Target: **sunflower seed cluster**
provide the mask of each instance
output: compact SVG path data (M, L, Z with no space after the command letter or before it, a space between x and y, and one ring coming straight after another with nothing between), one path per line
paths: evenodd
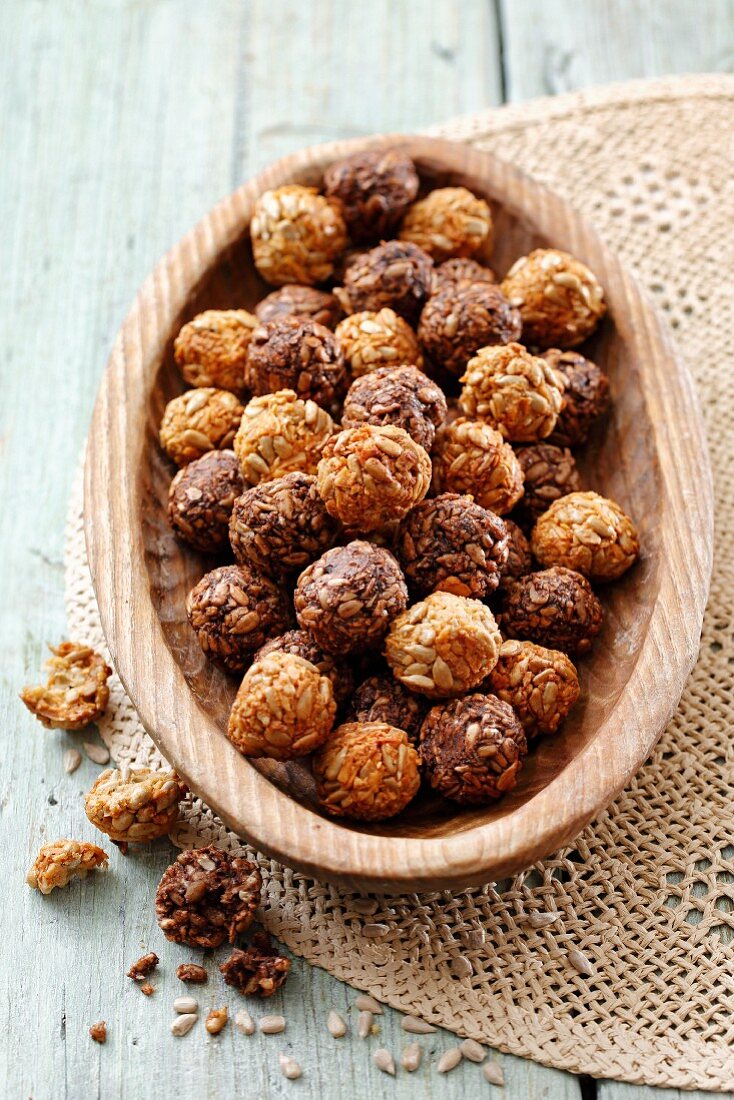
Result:
M364 423L380 426L392 425L404 429L425 451L430 451L435 437L436 428L445 418L447 406L443 391L423 373L413 366L383 367L355 381L350 388L345 400L342 418L343 428L356 427Z
M377 311L364 311L352 314L340 322L336 329L336 336L354 378L358 378L380 368L395 367L405 364L422 367L423 359L417 337L407 322L391 308L385 307Z
M245 309L231 310L209 310L197 315L181 329L174 343L174 357L185 381L195 387L215 387L241 395L245 387L245 365L252 335L257 325L257 319Z
M58 647L48 646L52 656L44 663L49 674L45 685L27 686L20 692L20 698L25 705L46 728L57 728L69 730L79 730L101 717L107 706L109 698L108 678L113 672L101 656L90 647L76 642L64 641Z
M144 767L126 770L108 769L100 774L85 798L85 811L91 823L117 843L142 843L151 841L167 834L178 819L180 802L187 792L187 787L172 770L154 770Z
M497 286L485 281L447 281L428 300L421 314L418 330L418 339L429 360L438 363L454 375L461 375L470 359L482 348L495 345L504 345L518 340L521 333L521 323L519 311L511 305Z
M509 637L529 640L548 648L561 650L572 656L581 656L591 650L595 636L600 632L603 622L603 608L585 577L573 570L562 567L554 567L536 572L532 572L506 584L505 599L499 618L501 628Z
M577 352L552 349L542 355L553 369L562 374L565 384L562 407L554 430L548 438L548 442L560 446L576 447L586 442L592 427L606 412L610 401L609 381L605 373L594 363Z
M168 455L177 465L182 466L213 450L231 448L243 414L243 408L236 396L227 390L210 387L200 387L188 391L170 401L166 407L160 428L160 443Z
M532 553L545 566L563 566L577 571L591 580L604 582L617 579L633 565L639 554L639 540L632 520L615 502L594 492L574 492L557 500L538 520L531 537Z
M310 400L302 401L294 391L286 389L275 393L253 398L245 407L233 446L241 467L243 480L246 485L255 485L297 470L315 474L324 444L335 429L330 414Z
M312 320L301 320L291 317L281 317L258 326L252 334L245 373L246 385L257 396L292 389L303 401L312 400L324 408L331 408L343 397L347 387L347 378L343 356L334 334L326 327Z
M554 430L561 408L564 385L563 376L554 371L545 360L531 355L522 345L513 342L506 345L482 348L469 362L463 378L460 405L467 416L485 420L498 429L504 437L513 442L534 442L545 438Z
M517 449L517 458L523 472L524 484L524 494L518 507L517 514L521 521L530 526L557 500L580 489L581 483L575 460L570 450L547 443L540 443Z
M523 338L526 344L544 349L552 348L565 349L576 347L592 334L606 311L602 288L596 278L587 266L566 252L555 249L538 249L516 261L501 283L503 291L512 304L518 307L522 316Z
M425 251L413 243L393 240L385 242L366 252L358 254L344 271L343 286L334 290L345 313L350 314L363 311L377 312L387 306L411 324L416 322L432 287L433 261Z
M491 212L487 203L462 186L433 189L426 197L414 203L407 212L402 222L399 235L401 240L412 242L420 247L438 263L453 257L472 257L479 253L488 254L492 244L493 226Z
M338 322L341 312L339 304L334 293L296 284L286 284L268 295L257 304L254 311L257 320L261 325L283 317L291 317L303 321L310 320L333 330Z
M351 239L357 243L373 243L392 236L404 212L417 195L419 184L418 176L411 159L398 149L360 151L331 164L324 173L324 186L327 195L340 201Z
M242 492L243 484L239 462L232 450L211 451L180 469L171 483L168 501L168 519L176 535L195 549L207 553L215 553L227 546L230 518L235 501Z
M487 690L512 707L528 738L555 733L579 697L580 690L577 672L569 657L561 651L548 649L528 641L509 639L502 644L498 660L485 685Z
M333 816L375 821L389 818L400 812L414 797L419 787L418 754L409 741L405 731L379 722L350 722L339 726L314 758L313 767L320 803Z
M471 496L481 506L502 516L511 511L523 495L523 474L515 453L499 432L486 423L462 416L438 428L432 454L433 462L433 490L436 494L448 492Z
M93 844L72 839L61 839L42 846L32 866L27 873L26 880L28 885L46 895L54 889L64 887L75 878L84 879L92 870L107 870L108 856L102 849Z
M331 276L336 259L346 246L347 232L340 203L320 195L316 188L299 185L288 185L262 193L256 202L250 228L254 260L260 275L271 285L279 286L290 284L312 285L323 282Z

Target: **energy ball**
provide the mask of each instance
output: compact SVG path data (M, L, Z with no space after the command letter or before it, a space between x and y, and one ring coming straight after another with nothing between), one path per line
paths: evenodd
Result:
M460 417L438 429L433 450L433 491L437 494L448 492L469 495L482 507L502 516L511 511L523 494L523 474L512 447L504 441L503 436L488 424Z
M334 334L330 330L314 321L303 321L290 317L282 317L258 326L252 336L245 374L247 386L257 397L286 389L293 390L301 400L312 400L322 407L329 408L342 398L347 387L347 376L343 356Z
M440 591L482 599L498 587L501 572L508 556L508 537L504 522L494 513L476 504L470 497L447 493L424 501L411 510L402 523L396 546L397 556L409 585L421 596Z
M406 584L395 558L387 549L356 539L345 546L336 547L328 551L300 575L294 595L295 610L299 626L311 635L319 647L328 653L339 656L378 646L389 628L391 621L406 608L408 596Z
M293 390L286 390L254 398L245 406L240 425L234 440L234 450L240 463L244 485L254 485L297 471L315 474L325 442L334 431L334 424L330 415L313 401L301 401Z
M427 494L431 479L431 462L426 451L401 428L392 425L380 426L363 424L358 427L345 429L326 442L317 472L318 489L330 514L350 529L362 532L375 531L402 517Z
M347 232L340 204L319 194L316 188L297 185L288 185L263 193L256 201L250 228L255 265L263 278L272 285L279 286L291 284L311 285L325 281L332 275L335 260L347 245Z
M493 695L473 694L433 707L424 721L421 733L420 756L426 776L432 788L445 797L464 805L482 805L494 801L513 788L527 753L527 743L524 731L512 707Z
M208 572L189 593L186 603L188 620L205 654L229 671L238 672L247 666L251 654L270 637L280 634L291 626L292 618L289 602L283 592L271 580L247 565L226 565Z
M548 441L556 445L573 447L585 443L593 425L606 411L609 405L609 380L600 367L577 352L552 349L542 355L558 373L563 375L565 386L562 406L555 428Z
M334 294L311 287L294 284L287 284L269 294L256 305L254 310L258 323L263 324L284 317L292 317L302 321L313 321L333 330L341 314L340 306Z
M353 694L349 711L349 719L363 723L379 723L405 731L411 743L417 747L421 725L426 714L427 704L422 698L411 693L396 680L387 676L371 676L362 683Z
M418 338L428 358L455 375L461 375L470 359L486 346L507 344L520 338L521 329L520 313L506 299L499 288L487 282L448 282L429 298L421 314L418 330Z
M227 941L233 943L252 923L261 896L262 878L254 863L210 845L206 847L181 852L164 873L157 888L155 902L156 916L159 926L168 940L195 947L215 948Z
M405 211L418 193L419 181L414 164L406 154L397 149L360 151L331 164L324 173L324 187L327 195L341 202L350 237L355 243L374 242L391 237Z
M309 662L297 656L283 652L270 652L253 664L243 678L231 711L228 726L228 737L242 754L249 757L263 757L283 761L305 756L317 749L327 738L334 723L336 708L331 680Z
M253 660L256 663L269 654L274 652L290 654L299 657L315 666L322 675L328 677L331 682L337 707L342 707L352 695L354 684L354 676L350 666L322 650L305 630L291 630L266 642L255 654Z
M396 314L392 309L385 307L376 312L366 311L353 314L341 321L336 330L336 335L353 377L357 378L379 368L410 364L419 367L423 366L423 359L416 335L404 319Z
M329 514L317 490L315 477L301 472L294 472L250 488L235 501L229 526L230 542L237 562L252 565L277 580L283 580L293 573L301 570L333 545L338 531L338 524Z
M618 578L632 566L639 556L640 544L634 524L628 515L613 501L594 492L574 492L559 499L539 518L531 535L532 550L538 561L547 566L563 566L574 570L595 581L610 581Z
M533 560L529 542L522 530L515 522L506 517L503 520L508 538L508 555L505 563L500 572L500 587L504 587L507 582L531 572L533 568Z
M589 268L566 252L554 249L538 249L516 261L502 281L502 289L510 301L519 308L522 316L524 343L544 349L551 348L565 349L577 346L593 333L606 310L601 286Z
M243 414L243 407L235 395L227 390L210 387L201 387L186 392L170 401L166 406L160 428L160 443L170 458L179 466L183 466L213 450L231 448Z
M416 794L420 785L417 751L409 742L406 732L383 723L350 722L339 726L314 758L313 767L320 804L330 815L374 822L391 817L403 810Z
M437 265L434 270L433 287L433 294L446 285L466 282L480 282L493 284L497 281L494 271L471 258L457 257L445 261Z
M591 650L594 638L601 629L603 621L603 608L585 577L575 571L561 567L530 573L507 584L504 605L499 618L501 628L509 637L530 640L550 649L559 649L571 655L581 656Z
M502 639L492 612L478 600L455 595L448 592L435 592L400 615L391 626L386 640L385 655L394 676L409 689L432 698L457 696L475 687L485 679L495 665Z
M519 520L530 526L559 498L579 490L581 485L580 478L573 455L568 448L561 448L548 443L540 443L518 449L516 455L524 475L524 494L518 507Z
M215 553L227 545L230 519L235 500L242 493L243 484L239 461L232 450L210 451L180 469L171 483L168 501L168 519L176 535L197 550L207 553Z
M486 682L486 688L513 708L528 738L555 733L579 697L580 689L576 669L566 654L560 651L548 649L530 642L511 639L503 643L497 664Z
M52 656L44 663L49 676L45 685L25 686L20 695L21 700L45 728L57 728L69 730L80 730L103 715L109 702L108 679L113 673L103 658L87 645L71 641L62 641L58 647L48 645Z
M334 289L345 313L368 311L378 312L385 307L391 308L411 325L415 323L431 290L433 267L433 261L422 249L411 243L393 240L384 243L358 256L345 268L342 287Z
M420 247L438 263L453 257L470 257L480 252L487 255L492 245L493 226L491 212L487 203L462 186L433 189L425 198L414 203L404 217L399 234L400 240L412 242Z
M42 845L33 864L26 875L26 882L31 888L39 890L42 894L47 895L57 888L64 888L74 879L85 879L88 873L98 870L107 871L109 857L102 849L91 843L65 838Z
M257 325L257 319L246 310L209 310L197 315L194 319L183 326L174 343L174 358L186 382L195 387L217 387L240 395L245 387L245 364L252 335Z
M392 425L404 429L413 440L428 452L432 447L437 426L443 422L447 409L446 400L442 390L424 374L413 366L383 367L353 382L345 399L342 418L343 428L356 427L364 423L380 426Z
M556 372L544 359L533 356L521 344L513 342L504 346L484 347L469 362L462 378L463 387L460 398L461 407L467 416L486 420L512 442L535 442L548 436L554 429L561 409L564 386L563 376Z
M107 769L100 774L85 798L85 811L92 824L118 844L149 842L167 834L178 820L180 800L187 794L187 787L172 770L153 770L144 767L129 769L124 773L118 769Z

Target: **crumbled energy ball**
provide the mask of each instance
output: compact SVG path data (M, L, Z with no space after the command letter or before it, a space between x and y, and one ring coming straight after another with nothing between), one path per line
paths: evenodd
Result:
M89 1035L94 1041L102 1045L106 1043L107 1035L106 1021L99 1021L91 1026L89 1029Z
M513 788L527 753L526 737L519 720L510 706L493 695L474 694L433 707L422 726L420 753L426 776L431 786L442 795L464 805L481 805L494 801Z
M186 608L188 619L205 654L229 671L242 671L247 665L251 654L269 638L281 633L291 625L292 617L287 596L274 582L249 566L243 564L222 566L206 574L191 591L187 597Z
M235 559L241 564L250 563L275 579L282 579L304 568L334 544L339 528L337 523L328 512L318 492L314 475L294 472L250 488L234 502L229 528L230 540Z
M524 494L518 508L519 520L532 526L536 519L546 511L555 500L580 489L580 477L573 456L568 448L561 448L548 443L541 443L517 449L516 455L524 476Z
M404 730L380 723L349 722L337 728L313 761L313 769L317 784L318 797L323 808L333 816L375 821L391 817L403 810L419 790L418 755Z
M511 511L523 494L523 474L512 447L504 441L503 436L488 424L461 416L437 430L433 451L433 493L453 492L472 496L479 505L502 516Z
M412 242L420 247L438 263L453 257L470 257L480 252L485 255L489 253L492 243L493 226L490 208L486 202L463 187L446 187L432 190L425 198L414 203L406 213L401 226L399 236L401 240Z
M327 676L331 682L337 707L342 707L352 695L354 684L354 675L349 665L322 650L306 630L292 630L269 641L256 652L253 661L257 662L270 653L279 652L293 655L299 657L315 666L322 676Z
M294 283L308 285L323 282L332 275L335 260L347 245L347 232L340 204L319 194L316 188L297 185L288 185L263 193L256 201L250 228L255 265L263 278L272 285L279 286Z
M606 311L602 288L590 269L566 252L555 249L538 249L516 261L502 281L502 289L511 302L519 308L522 316L524 343L542 348L565 349L575 347L592 334Z
M433 285L433 293L435 294L446 285L467 282L473 283L480 282L492 284L496 282L496 276L491 269L470 258L457 257L445 261L437 265L434 270Z
M413 366L383 367L355 381L350 388L345 399L342 420L343 428L356 427L364 423L380 426L391 425L402 428L426 451L430 451L434 441L436 428L444 419L447 409L445 397L441 389L424 374Z
M141 981L156 968L159 962L159 958L154 952L150 952L139 958L130 968L127 973L128 977L136 981Z
M450 593L482 599L497 588L502 568L507 560L508 538L504 523L496 514L481 507L469 497L448 492L424 501L411 510L402 523L396 545L397 556L409 584L421 597L437 590Z
M180 981L201 984L208 982L208 974L204 967L197 964L187 963L183 963L178 966L176 970L176 976Z
M388 241L364 253L357 255L344 271L343 286L334 290L346 314L364 311L378 311L385 307L389 307L411 324L415 323L431 290L433 267L433 261L423 250L409 242Z
M262 878L255 864L241 857L234 856L213 846L182 852L164 873L157 888L155 905L158 924L168 940L197 947L216 948L227 940L231 943L250 926L260 900Z
M255 485L298 470L308 473L315 473L325 441L334 432L334 424L329 414L312 401L301 401L291 389L254 398L245 407L240 427L234 440L234 450L239 460L245 485Z
M392 236L403 214L418 193L419 179L411 159L398 149L367 150L353 154L331 164L324 173L324 184L327 195L340 200L351 240L358 243L379 241Z
M404 319L392 309L385 307L376 312L366 311L352 314L339 323L335 333L354 379L380 368L395 367L405 364L422 367L423 359L416 335Z
M212 451L189 463L177 472L170 486L168 502L168 519L176 535L197 550L207 553L216 553L227 545L230 517L235 500L244 491L239 461L232 450Z
M64 641L58 647L48 646L52 655L44 664L49 676L46 685L26 686L20 694L21 700L46 728L59 728L69 730L78 730L99 719L106 709L109 699L108 678L113 672L100 655L88 646L70 641Z
M61 839L42 846L26 876L26 881L28 885L46 895L56 888L64 888L73 878L84 879L89 872L100 869L107 870L108 856L103 850L94 844L70 839Z
M575 570L594 581L609 581L619 578L638 559L640 546L636 530L630 517L613 501L594 492L574 492L557 500L538 520L531 536L532 550L538 561L547 566L563 566Z
M160 428L160 443L168 455L177 465L182 466L213 450L230 448L242 418L243 408L236 396L229 391L210 387L202 387L188 391L170 401L166 407Z
M504 522L508 538L508 554L506 562L500 571L500 587L504 587L507 582L520 577L532 571L533 567L533 560L529 542L522 530L515 522L505 517Z
M303 321L292 317L282 317L257 327L252 337L245 374L247 387L256 395L260 396L286 389L293 390L301 400L312 400L324 408L333 407L343 396L347 387L347 376L343 356L334 334L326 327L310 320Z
M549 649L559 649L571 655L583 655L591 650L594 638L601 629L603 621L603 609L585 577L570 569L555 567L526 575L514 581L507 582L504 606L499 618L501 628L510 637L530 640Z
M268 934L256 933L251 944L244 950L235 948L229 958L219 966L225 982L234 987L243 995L265 998L272 996L285 982L292 964L289 959L280 955L274 950Z
M387 676L372 676L362 682L353 694L349 711L349 721L364 723L377 723L405 731L411 743L417 747L421 725L427 711L427 703L421 698L411 693L396 680Z
M299 657L283 652L271 652L253 664L244 676L233 705L228 724L228 737L242 754L249 757L267 757L277 760L288 760L308 755L323 743L331 731L337 713L331 681L309 662Z
M484 347L468 363L466 371L461 380L463 384L460 403L466 415L488 421L512 442L534 442L550 435L556 424L561 408L564 385L563 376L554 371L544 359L533 356L517 342L504 346Z
M519 719L528 738L543 734L554 734L579 697L580 689L576 668L565 653L539 646L531 642L511 639L502 644L497 664L486 682L486 689L511 706Z
M245 364L253 331L257 326L257 319L245 310L209 310L200 314L182 327L174 343L174 358L186 382L195 387L213 387L241 394L245 387Z
M418 330L418 340L429 359L455 375L461 375L470 359L485 347L508 344L519 339L521 331L520 312L510 304L498 287L485 281L472 282L448 281L429 298L421 314Z
M128 770L125 774L117 769L107 769L99 775L85 799L85 811L91 823L117 843L135 842L140 843L151 841L168 833L178 819L180 802L187 792L187 787L172 770L153 770L143 767Z
M380 643L393 619L406 608L408 596L404 578L391 552L364 541L355 540L344 546L331 549L301 574L293 597L299 625L311 634L319 646L328 653L340 655L374 647Z
M284 317L293 317L301 321L310 320L318 323L330 329L334 329L341 314L340 306L335 296L330 292L319 290L313 287L288 284L269 294L255 306L255 315L260 324L265 324L273 320Z
M435 592L400 615L393 623L386 639L385 656L395 677L408 688L432 699L459 695L477 686L490 672L496 663L502 639L492 612L481 601L445 592Z
M542 354L554 370L562 374L565 384L562 407L555 428L548 441L559 446L576 446L586 442L592 426L607 410L610 398L608 378L596 364L576 352L552 349Z
M358 427L345 429L326 442L317 471L318 489L330 514L351 530L365 532L377 530L402 517L427 494L431 479L431 462L426 451L401 428L392 425L380 426L363 424Z

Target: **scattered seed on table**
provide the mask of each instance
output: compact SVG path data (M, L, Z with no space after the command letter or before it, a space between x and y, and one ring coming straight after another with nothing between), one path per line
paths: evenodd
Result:
M413 1034L431 1034L436 1032L436 1028L425 1021L412 1015L408 1015L402 1018L401 1025L402 1029L407 1032Z
M81 754L76 748L69 748L64 752L63 761L64 770L67 774L71 774L80 766L82 759Z
M413 1072L419 1068L422 1056L422 1048L418 1042L412 1042L405 1047L401 1056L401 1064L404 1069L409 1072Z
M193 963L183 963L178 966L176 972L177 978L183 982L199 983L206 983L208 979L208 974L204 967Z
M350 904L352 909L361 915L373 915L379 907L377 900L366 898L355 898Z
M489 1061L484 1064L482 1068L483 1075L488 1082L499 1086L503 1086L505 1082L504 1077L504 1072L501 1066L497 1063Z
M381 938L389 932L389 925L377 922L379 923L365 923L362 927L362 933L365 938L374 939Z
M383 1012L383 1006L372 996L361 994L355 999L355 1007L361 1011L368 1011L376 1015L381 1015Z
M258 1025L261 1033L268 1035L278 1034L284 1031L286 1027L286 1021L284 1016L280 1015L267 1015L260 1018Z
M198 1014L195 1013L179 1014L173 1021L170 1026L171 1033L175 1036L180 1037L186 1035L194 1025L198 1019Z
M174 1011L180 1014L187 1014L196 1013L198 1010L198 1003L195 998L186 996L176 998L173 1002Z
M291 1057L283 1053L279 1053L278 1057L280 1066L283 1076L290 1080L294 1080L300 1078L302 1074L302 1069L298 1062Z
M393 1057L385 1048L378 1048L373 1055L373 1060L376 1066L383 1072L395 1077L396 1069Z
M452 969L454 975L460 978L472 977L474 971L473 965L467 957L463 955L459 955L453 960Z
M527 918L529 924L536 929L542 929L556 922L562 915L558 912L531 912Z
M568 960L577 971L584 976L590 976L594 975L595 971L594 967L590 960L580 950L571 948L567 954Z
M141 992L146 996L150 996L155 992L155 987L149 982L144 982L140 987Z
M357 1030L358 1037L361 1039L365 1039L370 1035L373 1022L373 1013L367 1009L359 1012Z
M212 1009L207 1016L205 1023L206 1030L210 1035L215 1035L220 1033L226 1025L228 1021L228 1009L226 1005L218 1009Z
M463 1056L473 1062L478 1063L482 1063L486 1056L486 1050L480 1043L471 1038L467 1038L461 1042L459 1048Z
M347 1026L343 1017L334 1010L330 1010L327 1020L327 1027L333 1038L337 1039L342 1037L346 1034Z
M240 1009L236 1014L234 1018L234 1024L243 1034L248 1035L255 1034L256 1026L249 1012L245 1009Z
M94 762L101 765L109 763L110 757L109 751L104 744L89 742L84 742L83 747L88 757Z
M106 1021L99 1021L91 1026L89 1029L89 1034L92 1039L99 1044L103 1044L106 1042L107 1034Z
M450 1072L458 1066L462 1059L462 1050L457 1046L445 1051L440 1058L437 1065L437 1072L442 1074Z

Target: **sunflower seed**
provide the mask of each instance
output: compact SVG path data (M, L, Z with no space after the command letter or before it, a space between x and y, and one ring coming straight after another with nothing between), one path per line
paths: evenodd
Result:
M351 903L351 908L356 912L362 915L373 915L379 907L378 902L373 899L360 897L354 899Z
M585 976L592 976L595 972L594 967L590 960L579 949L572 949L567 952L567 957L572 966L581 974Z
M384 1048L378 1048L373 1055L373 1060L375 1064L381 1071L395 1077L396 1070L394 1060L391 1054Z
M198 1017L196 1013L179 1014L173 1021L170 1026L171 1033L175 1036L180 1037L186 1035L197 1021Z
M371 1011L364 1010L359 1013L358 1019L357 1032L359 1039L366 1039L370 1034L373 1023L373 1015Z
M174 1011L180 1014L190 1014L198 1012L198 1002L192 997L183 996L175 999L173 1003Z
M461 978L471 977L473 975L474 971L473 965L467 957L463 955L459 955L452 963L452 971L456 977Z
M413 1034L430 1034L436 1032L436 1028L425 1021L412 1015L407 1015L402 1019L401 1024L402 1029L407 1032Z
M485 1063L482 1068L483 1074L488 1083L500 1086L505 1085L503 1068L497 1063L489 1061Z
M283 1053L279 1053L278 1057L281 1070L284 1077L290 1080L295 1080L301 1077L302 1073L301 1067L297 1061L291 1057Z
M558 912L532 912L527 915L528 922L534 929L542 929L552 924L560 918L561 914Z
M284 1016L280 1015L267 1015L260 1018L258 1025L261 1033L269 1035L282 1033L286 1027L286 1021Z
M224 1006L220 1009L212 1009L208 1014L205 1023L205 1027L208 1033L212 1035L216 1035L220 1033L226 1025L228 1021L228 1008Z
M334 1010L330 1010L327 1020L327 1028L333 1038L341 1038L346 1034L347 1028L346 1022L341 1015Z
M486 1056L486 1050L481 1044L471 1038L467 1038L460 1043L459 1050L463 1056L473 1062L478 1063L483 1062Z
M65 751L63 758L63 763L64 769L67 774L71 774L78 768L81 763L82 757L78 750L74 748L70 748Z
M365 938L380 938L389 932L389 925L382 923L365 923L362 927L362 933Z
M418 1042L414 1042L407 1045L404 1049L401 1056L401 1064L403 1068L409 1072L413 1072L419 1068L422 1056L422 1048Z
M103 765L109 762L110 758L109 750L103 744L88 742L84 742L83 747L89 759L98 764Z
M360 1011L368 1011L376 1015L381 1015L383 1011L382 1005L372 996L361 994L355 999L355 1007Z
M462 1050L457 1046L445 1051L439 1060L436 1068L438 1073L448 1073L458 1066L462 1059Z
M249 1012L245 1009L240 1009L236 1014L234 1018L234 1024L244 1035L253 1035L256 1029L255 1024Z

